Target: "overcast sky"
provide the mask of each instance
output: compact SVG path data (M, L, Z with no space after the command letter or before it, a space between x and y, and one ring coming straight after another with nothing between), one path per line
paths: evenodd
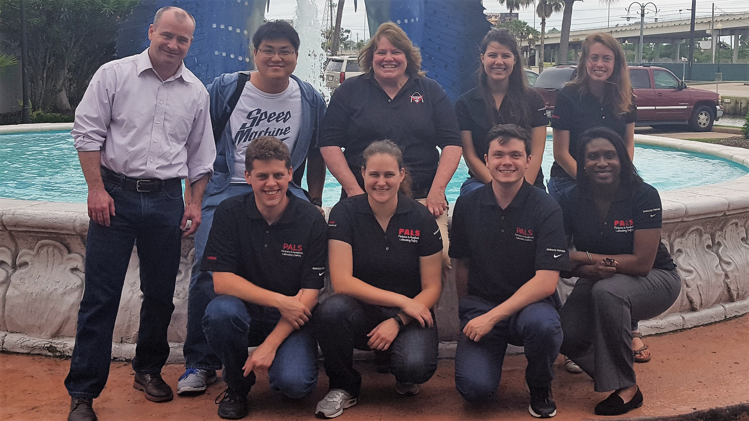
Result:
M580 29L599 28L627 23L626 19L627 13L626 8L633 2L629 1L619 1L609 7L604 3L594 0L590 0L583 2L579 1L574 3L572 30ZM358 10L354 12L354 0L345 0L342 27L352 30L353 40L369 38L364 4L364 0L358 0ZM715 4L715 15L749 12L749 3L745 0L717 0L713 2L702 0L697 0L697 17L711 16L712 4ZM690 19L691 0L651 0L658 8L658 20L671 20ZM298 1L304 2L311 1L316 2L319 13L319 20L323 22L323 13L327 0L270 0L270 9L266 14L267 19L290 19L294 17L294 13ZM534 24L535 7L519 11L519 18L540 31L540 19L536 16ZM507 9L496 0L484 0L484 6L487 13L496 13L507 12ZM561 29L562 14L560 11L547 20L547 30L553 28ZM639 20L639 6L634 5L629 14L635 22ZM649 6L646 15L646 22L651 22L655 15L652 11L653 7Z

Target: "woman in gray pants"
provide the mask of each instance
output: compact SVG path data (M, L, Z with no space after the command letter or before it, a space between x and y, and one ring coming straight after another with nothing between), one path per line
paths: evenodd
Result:
M569 357L594 379L595 391L600 392L615 391L595 407L597 415L621 415L643 404L643 396L637 385L633 365L631 320L645 320L661 314L671 306L679 295L681 281L671 256L660 240L662 217L661 202L657 191L639 177L620 136L610 129L598 127L581 134L577 156L577 185L559 201L564 214L566 232L578 250L570 254L573 275L580 277L561 311L561 319L564 336L561 353Z

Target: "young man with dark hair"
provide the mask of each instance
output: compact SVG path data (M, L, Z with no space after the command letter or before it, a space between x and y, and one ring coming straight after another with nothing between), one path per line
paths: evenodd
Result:
M215 371L222 368L218 357L210 348L202 331L201 322L206 306L215 296L211 273L199 269L216 207L225 199L250 192L252 188L245 180L244 172L245 150L252 140L262 136L273 136L283 141L289 148L293 179L288 186L291 193L320 207L325 176L325 166L318 149L318 128L327 107L320 94L309 84L292 75L297 63L299 36L291 25L282 21L267 22L257 30L253 37L254 54L257 70L250 73L229 73L219 76L207 87L211 98L211 117L218 154L214 163L214 175L207 186L202 206L202 225L195 235L195 258L189 288L187 334L183 348L186 370L179 380L177 393L181 395L203 393L216 378ZM299 186L306 165L309 199Z
M149 47L140 54L112 61L101 66L94 75L76 111L74 127L71 132L88 188L88 214L90 219L86 242L85 287L78 314L76 340L65 385L71 398L69 421L95 421L97 417L92 407L93 400L99 396L106 384L111 362L112 338L122 290L133 249L136 242L140 269L140 283L143 296L135 357L132 362L135 388L143 391L146 399L155 402L171 401L173 397L172 389L160 376L170 352L167 334L173 310L173 295L180 262L182 237L192 234L200 226L202 197L215 157L215 147L210 131L208 94L202 83L185 67L183 60L193 40L195 22L188 12L176 7L164 7L158 11L148 31ZM190 202L183 201L181 178L190 180Z
M223 377L227 387L220 400L218 414L222 418L241 419L248 414L248 394L255 381L254 369L267 370L271 388L295 399L304 397L315 388L317 380L317 345L308 322L323 284L327 254L327 237L325 220L317 208L289 192L288 186L292 178L291 159L286 145L275 137L261 137L251 142L246 151L245 177L253 192L233 197L221 203L215 213L212 227L201 263L201 270L213 271L213 283L217 296L207 306L201 323L208 343L224 368ZM248 346L257 347L248 355Z
M508 343L523 346L528 363L526 379L531 395L529 411L536 418L548 418L556 415L556 406L551 395L551 382L554 377L553 364L558 355L562 340L562 332L558 309L560 305L556 290L559 272L567 269L568 259L561 209L550 196L525 181L524 176L530 160L531 141L527 131L515 125L497 125L487 134L489 149L484 159L493 179L490 184L458 198L452 220L450 256L456 259L456 286L460 298L459 313L463 333L458 340L455 362L456 389L468 402L485 402L496 393L500 380L504 356Z

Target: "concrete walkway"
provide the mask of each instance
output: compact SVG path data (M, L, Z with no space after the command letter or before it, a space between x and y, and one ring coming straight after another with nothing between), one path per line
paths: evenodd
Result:
M716 324L645 339L654 356L650 363L636 365L638 381L645 398L644 406L616 419L651 420L749 420L749 333L749 315ZM392 420L408 417L408 421L435 420L532 420L527 410L529 398L524 385L525 357L520 355L506 357L498 399L479 409L466 405L454 388L454 360L440 360L438 371L415 398L396 395L393 376L376 373L372 364L365 361L356 364L364 378L360 404L345 411L340 420ZM14 354L0 354L0 420L64 420L70 402L63 383L70 360ZM93 402L100 420L217 420L215 398L225 387L221 381L209 387L207 394L196 397L177 397L168 403L151 403L132 387L133 379L129 363L113 362L109 381L101 396ZM311 420L316 403L327 391L327 378L321 368L318 388L302 401L292 401L270 391L266 374L259 373L258 382L251 392L251 412L247 420ZM558 406L557 420L613 419L593 415L593 407L607 395L593 392L593 381L585 374L574 375L564 371L561 356L556 367L557 377L553 384L554 397ZM178 365L167 365L163 372L165 380L174 387L184 367Z

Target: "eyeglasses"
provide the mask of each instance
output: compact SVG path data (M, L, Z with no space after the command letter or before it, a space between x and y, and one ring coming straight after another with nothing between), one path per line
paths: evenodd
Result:
M288 49L275 50L273 49L262 49L257 51L262 55L266 57L274 57L277 53L281 58L285 58L295 53L293 52L295 51Z

